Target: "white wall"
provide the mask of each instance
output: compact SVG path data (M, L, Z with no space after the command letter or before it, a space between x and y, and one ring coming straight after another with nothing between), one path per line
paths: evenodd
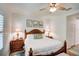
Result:
M45 26L46 24L45 28L47 29L47 25L48 26L50 30L54 35L54 39L58 39L64 41L62 40L66 40L66 16L62 15L57 16L53 16L49 15L49 16L42 17L41 19L47 22L46 23Z
M21 16L16 14L12 14L12 19L11 23L12 21L11 25L12 23L11 28L11 32L15 32L17 30L15 29L20 29L20 31L24 32L26 25L26 21L27 17Z

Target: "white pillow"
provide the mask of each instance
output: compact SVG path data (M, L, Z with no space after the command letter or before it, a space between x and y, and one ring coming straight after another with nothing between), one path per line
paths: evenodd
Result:
M34 35L32 34L28 35L27 36L27 41L33 40L34 38L33 39Z
M28 41L37 40L39 39L34 39L34 34L30 34L28 36L27 34L27 39L26 40ZM48 39L43 33L43 38L41 39Z

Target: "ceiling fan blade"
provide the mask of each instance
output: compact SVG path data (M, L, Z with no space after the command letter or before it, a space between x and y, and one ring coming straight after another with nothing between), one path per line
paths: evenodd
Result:
M39 9L41 10L39 11L47 10L51 8L48 6L44 8Z
M64 4L62 3L56 3L55 6L56 8L63 7L64 7Z
M40 11L42 11L48 8L41 8Z
M49 6L45 6L47 7L43 7L39 10L41 11L45 10L49 8Z
M68 11L72 9L73 8L65 8L63 3L59 4L61 3L58 3L55 5L56 9L61 10L63 10Z
M61 10L63 10L68 11L72 9L73 8L70 8L60 7L56 9Z
M73 8L66 8L68 9L64 9L67 11L71 10Z

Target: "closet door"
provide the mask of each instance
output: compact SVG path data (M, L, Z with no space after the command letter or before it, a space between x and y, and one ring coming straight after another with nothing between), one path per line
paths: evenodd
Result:
M75 45L75 28L76 26L74 22L76 21L71 17L68 17L67 20L67 42L68 48L69 48L74 45Z
M79 20L78 18L75 22L76 26L76 32L75 30L76 34L75 45L79 44Z

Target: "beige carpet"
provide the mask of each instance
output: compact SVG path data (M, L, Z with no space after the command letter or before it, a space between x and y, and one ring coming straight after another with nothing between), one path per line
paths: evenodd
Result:
M68 50L68 54L70 54L72 56L79 56L79 45L78 45L76 46L75 46L71 48Z

